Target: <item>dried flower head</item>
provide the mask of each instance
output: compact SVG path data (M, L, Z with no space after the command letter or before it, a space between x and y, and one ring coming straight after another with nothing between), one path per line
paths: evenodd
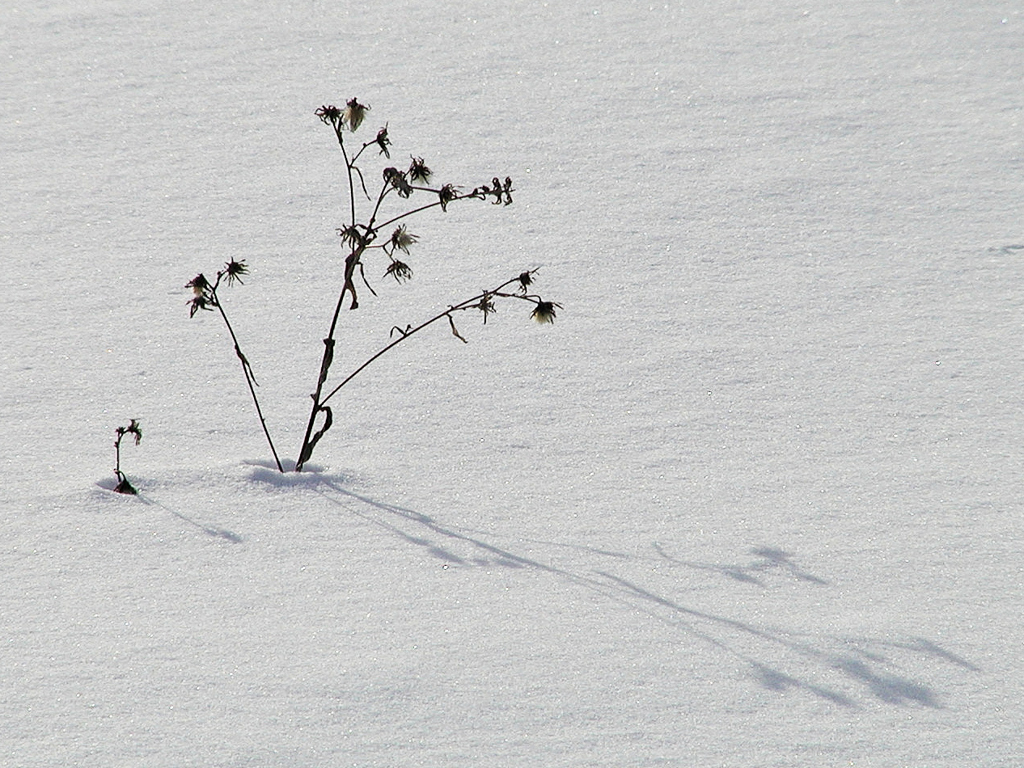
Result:
M392 234L389 242L392 250L399 249L408 254L410 246L418 241L418 237L407 232L405 224L397 227Z
M483 321L485 325L489 314L496 312L496 307L490 295L485 295L476 306L483 314Z
M539 323L553 323L556 316L555 307L561 309L561 305L553 302L538 301L534 309L531 314L532 318Z
M342 241L342 245L354 248L363 243L364 238L363 234L358 225L348 225L344 227L335 229Z
M189 301L190 309L189 314L191 319L199 310L213 311L212 307L216 305L215 301L205 296L197 296Z
M243 284L240 276L248 274L248 267L243 260L238 261L232 260L226 264L222 274L227 276L229 286L236 282Z
M388 158L390 158L390 153L387 147L392 143L388 137L388 128L386 124L378 132L374 142L379 146L379 154L383 154Z
M128 427L119 427L116 429L117 441L118 444L125 434L129 434L133 436L135 445L139 445L142 437L141 427L138 421L132 418Z
M326 124L337 125L342 117L342 113L336 106L330 105L323 105L315 111L317 117Z
M442 211L446 211L448 203L458 198L458 191L452 184L446 184L438 191Z
M393 167L384 168L383 175L384 181L392 186L398 193L400 197L409 198L413 191L412 187L408 183L405 173Z
M420 183L427 183L432 173L431 169L425 165L423 158L413 157L408 172L408 176L413 182Z
M370 108L369 106L360 104L354 97L347 102L342 118L343 122L349 126L350 131L355 132L360 126Z
M520 275L517 279L520 284L520 289L524 293L526 293L527 287L531 285L533 281L532 278L531 273L527 271L520 274Z
M201 273L187 283L185 287L192 288L194 295L201 296L205 294L210 289L210 284L202 273Z
M185 287L193 289L193 297L188 303L190 306L190 318L194 316L198 310L204 310L212 311L212 307L217 305L216 299L213 293L212 287L207 280L201 273L187 283Z
M396 260L392 260L385 273L385 277L389 275L395 278L397 282L401 283L412 278L412 271L410 267L403 262Z

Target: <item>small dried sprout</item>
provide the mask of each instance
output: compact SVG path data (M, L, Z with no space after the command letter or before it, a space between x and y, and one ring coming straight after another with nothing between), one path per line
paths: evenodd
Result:
M347 102L342 118L343 122L349 126L350 131L355 132L360 126L370 108L369 106L360 104L354 97Z
M248 275L249 269L244 260L237 261L231 260L226 264L222 274L227 276L228 285L231 286L235 281L242 285L241 275Z
M192 289L194 297L187 303L190 305L190 318L194 316L198 310L214 311L212 309L217 303L215 298L212 292L212 288L204 275L201 273L187 283L185 287Z
M408 232L404 224L397 227L392 234L389 242L390 244L392 253L398 248L408 255L410 246L418 241L418 237Z
M379 154L383 154L388 158L390 158L390 152L388 148L391 142L388 136L388 128L386 124L378 132L374 142L379 146Z
M438 192L441 207L443 212L447 210L447 205L453 200L457 199L458 195L457 189L452 184L445 184Z
M553 323L556 316L555 308L562 309L561 305L553 302L538 301L530 316L540 324L549 323Z
M201 273L186 284L186 287L191 288L196 296L201 296L209 290L210 284L202 273Z
M120 471L120 449L121 443L125 435L131 435L136 445L139 445L142 437L142 433L140 425L136 419L132 419L127 427L119 427L115 429L116 439L114 444L116 455L116 461L115 472L118 482L114 489L118 493L132 495L136 495L139 493L132 485L125 475Z
M396 190L400 197L406 198L410 197L413 191L406 178L406 174L393 167L384 168L383 175L384 181Z
M432 173L431 169L427 166L422 158L413 157L408 171L408 177L415 183L428 183Z
M393 259L385 272L385 276L391 276L395 278L397 282L401 283L412 278L412 270L408 265L401 261Z

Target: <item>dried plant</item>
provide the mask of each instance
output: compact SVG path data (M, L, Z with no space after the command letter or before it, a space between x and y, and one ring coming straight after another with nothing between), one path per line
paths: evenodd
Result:
M114 489L116 492L124 494L137 495L137 491L122 472L121 467L120 456L121 442L127 434L133 437L135 445L139 445L142 437L142 432L138 420L132 419L127 427L118 427L115 431L116 439L114 444L115 448L115 472L118 482Z
M236 356L239 361L264 433L279 471L285 472L272 439L256 393L257 381L250 364L240 347L237 337L225 311L217 291L225 277L228 287L236 283L243 284L240 276L248 274L248 268L244 260L237 261L232 260L216 273L216 279L211 284L201 272L184 286L193 290L193 297L189 302L191 318L200 310L218 311L230 335Z
M446 318L453 336L466 342L454 323L457 313L478 309L485 324L500 300L525 301L532 305L531 316L539 322L552 323L558 305L529 292L536 270L530 270L446 308L419 325L393 326L389 342L336 384L328 384L335 356L336 338L342 307L359 308L358 283L375 295L364 270L364 260L379 250L387 260L383 274L401 284L413 278L413 270L405 260L420 238L407 230L407 218L436 208L445 213L450 205L469 200L489 200L495 205L512 205L513 182L507 175L503 182L497 177L466 192L454 183L431 185L434 174L422 157L414 156L405 170L390 165L379 171L379 186L371 195L361 161L367 149L377 149L376 156L390 160L392 143L387 125L379 129L373 139L360 143L348 138L360 128L371 108L352 98L342 108L326 104L315 111L316 116L333 131L342 155L347 179L348 220L336 232L346 255L339 279L341 287L323 344L324 348L295 470L301 471L321 439L333 427L334 417L328 402L357 375L384 354L436 322ZM217 290L225 279L229 286L249 272L244 261L229 261L211 284L201 273L187 284L194 292L189 315L194 316L201 310L218 311L230 334L264 432L279 470L284 470L273 443L256 394L257 383L226 314ZM400 202L415 197L425 202L403 206ZM395 257L400 250L404 259Z

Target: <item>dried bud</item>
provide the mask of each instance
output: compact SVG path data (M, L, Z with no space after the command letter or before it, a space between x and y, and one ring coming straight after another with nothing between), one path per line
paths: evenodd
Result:
M448 203L455 199L457 199L458 195L457 189L451 184L446 184L438 191L442 211L446 211Z
M126 434L130 434L133 436L135 444L139 445L142 437L142 433L139 421L132 419L129 426L125 427L119 427L115 430L119 441Z
M556 316L555 307L561 309L561 305L552 302L538 301L534 309L531 314L532 318L539 323L553 323Z
M336 125L341 119L341 111L336 107L332 105L324 105L316 110L315 114L326 124Z
M198 297L204 295L210 287L208 282L204 275L201 273L187 283L185 287L192 288L194 294Z
M244 260L238 261L232 260L226 264L222 274L227 276L229 286L236 282L243 284L240 276L248 274L248 268Z
M432 173L431 169L425 165L423 158L413 157L408 172L408 176L413 182L420 183L427 183Z
M211 307L216 306L216 302L210 297L203 295L197 295L197 296L188 302L187 302L190 306L190 318L194 316L198 310L202 310L213 311Z
M413 190L411 186L407 182L405 173L393 167L384 168L383 175L384 181L392 186L398 193L400 197L407 198L412 194Z
M418 237L407 232L405 224L396 228L392 234L390 240L391 250L399 249L408 254L409 252L409 246L418 241Z
M531 273L527 271L520 274L521 275L517 278L520 284L520 289L525 293L528 286L532 284L532 278Z
M190 306L190 318L194 316L198 310L206 310L211 311L217 304L212 288L205 276L201 273L187 283L185 287L192 289L194 297L188 303Z
M397 282L401 283L412 278L412 271L410 267L403 262L393 259L386 271L385 276L389 275L395 278Z
M347 102L342 119L349 127L350 131L355 132L360 126L370 108L370 107L359 103L354 97Z
M388 130L387 125L378 131L375 141L380 150L379 154L383 154L388 158L390 158L390 153L388 147L391 143L388 137Z
M336 229L337 232L342 241L342 244L352 248L356 248L363 242L364 238L363 233L357 225L349 225L345 227Z
M481 299L481 301L476 306L483 314L483 321L485 325L489 314L496 312L496 308L492 298L488 295Z

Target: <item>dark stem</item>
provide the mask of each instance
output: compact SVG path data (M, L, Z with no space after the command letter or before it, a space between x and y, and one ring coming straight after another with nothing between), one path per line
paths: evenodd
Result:
M247 383L263 430L279 471L283 474L284 470L268 429L255 389L257 384L249 362L241 350L235 333L216 293L216 284L210 288L215 304L230 334L236 355L239 359Z
M339 122L334 125L336 134L345 162L347 172L350 197L350 203L351 223L355 226L356 220L353 174L353 161L349 160L343 137L343 125Z
M138 491L132 485L126 476L120 471L120 443L128 430L118 429L115 444L115 475L118 481L114 489L118 493L129 495L137 495Z
M400 331L401 336L384 347L364 362L328 393L320 402L321 407L325 404L342 388L377 359L421 330L446 317L450 319L453 312L465 310L474 306L484 299L491 296L498 296L508 298L525 298L515 294L504 294L501 290L518 281L518 277L502 284L492 291L484 292L464 301L452 306L416 327L405 331Z
M390 186L386 181L381 190L374 208L367 225L367 232L372 234L374 230L374 222L384 199L390 189Z
M378 230L386 228L391 224L404 218L431 208L441 206L440 200L435 202L421 206L394 217L384 222L377 226ZM465 199L460 197L454 199Z
M352 292L352 308L358 307L353 279L354 273L363 252L367 247L365 243L356 247L346 259L344 284L337 301L327 336L323 339L324 349L315 392L311 396L313 402L296 465L295 471L300 472L311 455L315 444L331 426L333 420L328 413L323 428L314 436L315 423L320 412L324 410L320 396L334 358L335 334L341 310L347 293Z

